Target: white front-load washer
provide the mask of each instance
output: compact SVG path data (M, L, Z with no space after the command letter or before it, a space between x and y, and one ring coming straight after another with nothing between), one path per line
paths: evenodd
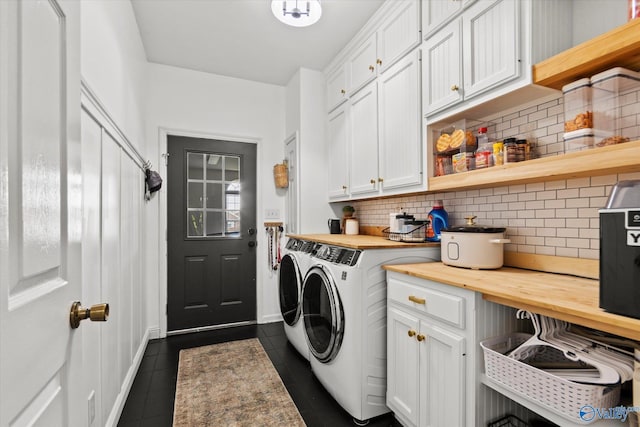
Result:
M366 424L369 419L390 411L385 404L386 398L386 274L381 265L440 261L440 247L359 250L318 244L304 280L302 302L305 335L310 351L310 365L317 378L334 398L354 419L357 424Z
M279 297L279 304L284 323L284 329L288 340L299 353L308 361L310 357L310 352L304 334L304 327L302 317L302 311L301 302L303 279L307 271L310 260L311 247L310 242L306 242L298 239L292 238L288 240L283 252L279 268L279 285L278 289Z

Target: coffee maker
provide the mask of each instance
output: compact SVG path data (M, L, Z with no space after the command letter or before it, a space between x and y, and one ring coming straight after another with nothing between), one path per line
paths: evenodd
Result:
M612 190L605 208L599 211L600 224L600 307L609 312L636 318L640 318L640 180L619 181Z

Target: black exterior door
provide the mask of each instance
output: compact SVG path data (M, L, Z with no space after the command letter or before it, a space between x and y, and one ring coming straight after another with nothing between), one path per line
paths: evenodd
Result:
M176 136L168 136L169 160L167 182L168 206L168 332L257 320L256 319L256 144Z

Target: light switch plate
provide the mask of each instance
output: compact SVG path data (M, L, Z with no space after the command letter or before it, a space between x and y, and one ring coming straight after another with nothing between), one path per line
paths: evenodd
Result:
M265 212L265 219L279 219L280 217L280 210L278 209L266 209Z

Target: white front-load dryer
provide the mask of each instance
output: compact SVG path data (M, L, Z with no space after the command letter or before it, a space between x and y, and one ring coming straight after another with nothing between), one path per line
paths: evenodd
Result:
M393 264L438 261L440 257L440 248L416 248L359 250L325 245L318 245L304 280L302 300L302 306L306 339L311 353L310 364L314 374L336 401L360 424L366 424L369 419L389 412L386 402L386 271L381 268L383 264Z
M279 268L279 304L284 323L284 329L288 340L299 353L308 361L310 357L309 349L304 334L304 327L302 317L302 311L301 302L303 279L309 264L310 258L308 253L301 251L305 245L303 241L296 239L289 239L284 249Z

